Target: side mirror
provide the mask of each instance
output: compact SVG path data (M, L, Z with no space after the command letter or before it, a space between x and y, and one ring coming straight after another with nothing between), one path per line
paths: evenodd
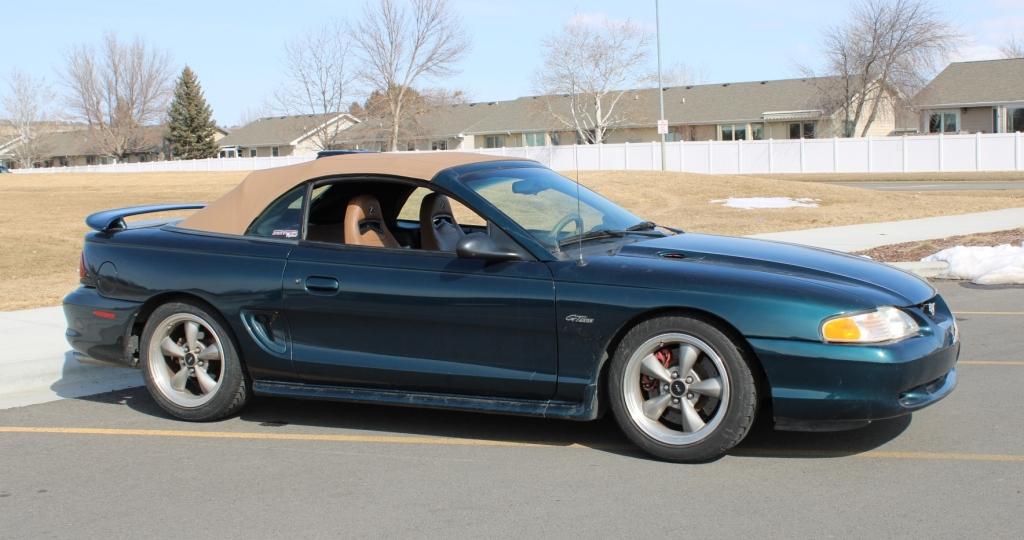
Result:
M483 233L472 233L461 238L456 245L456 254L460 258L486 260L488 261L497 262L521 260L522 258L518 253L511 251L504 250L498 247L491 237Z

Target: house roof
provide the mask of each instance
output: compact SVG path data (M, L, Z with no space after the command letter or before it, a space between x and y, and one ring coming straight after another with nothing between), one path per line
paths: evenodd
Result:
M352 117L344 113L333 113L329 114L316 114L270 117L261 118L244 126L234 129L217 143L221 147L233 147L284 146L292 144L310 134L321 126L334 120Z
M965 62L951 63L916 96L915 103L919 108L934 108L946 106L987 105L1000 103L1024 101L1024 58Z
M93 133L86 129L77 129L73 130L51 132L41 134L38 139L39 148L42 154L47 157L57 157L101 155L101 151ZM144 150L152 152L161 150L166 134L166 127L162 125L155 126L145 126L142 133Z
M293 165L253 171L237 186L217 200L196 212L180 223L179 227L219 233L241 235L266 207L294 187L308 180L324 177L357 174L367 174L393 176L424 180L430 180L442 170L461 165L499 160L508 161L521 159L472 153L448 152L431 152L427 153L370 153L333 156Z
M664 91L665 115L670 124L714 124L735 121L760 121L771 115L781 113L819 116L824 115L822 94L825 88L838 83L839 79L834 77L810 78L666 87ZM569 129L552 116L548 109L568 111L568 96L528 96L511 100L453 105L432 110L413 119L425 136L450 136L495 133L564 130ZM629 126L654 126L659 116L658 88L627 90L616 107L630 118ZM381 120L369 119L339 134L338 142L374 139L375 131L384 132Z

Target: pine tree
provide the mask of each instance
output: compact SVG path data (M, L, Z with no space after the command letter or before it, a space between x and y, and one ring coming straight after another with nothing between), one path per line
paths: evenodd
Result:
M169 111L168 137L174 156L183 159L199 159L216 157L218 149L214 136L216 127L212 117L212 111L206 101L196 75L187 65L178 79Z

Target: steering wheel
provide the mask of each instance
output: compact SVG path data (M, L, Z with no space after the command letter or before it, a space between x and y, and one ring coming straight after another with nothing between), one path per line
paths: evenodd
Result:
M556 243L558 242L558 233L570 223L576 222L577 230L582 233L583 225L583 221L581 217L578 213L571 213L560 219L550 231L549 233L553 241Z

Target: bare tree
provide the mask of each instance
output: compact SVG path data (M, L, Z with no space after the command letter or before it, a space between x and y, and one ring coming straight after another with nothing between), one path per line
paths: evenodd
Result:
M903 100L915 94L962 40L961 35L931 5L928 0L863 0L854 6L846 24L826 30L822 44L829 73L838 77L838 83L833 80L827 81L828 88L821 91L844 114L844 135L853 137L855 126L862 124L861 137L866 135L887 100Z
M1006 59L1024 58L1024 39L1020 39L1015 35L1011 35L1000 48L1000 51Z
M702 84L706 82L708 77L706 69L702 68L697 69L683 62L678 62L663 70L661 78L664 87ZM644 82L656 87L658 79L657 72L655 71L647 75Z
M352 32L364 64L362 76L372 89L381 95L386 106L390 133L388 150L397 150L402 125L411 89L425 78L449 76L454 73L454 65L468 51L469 43L461 22L446 0L410 0L409 8L397 6L395 0L374 0L365 4L363 17Z
M337 23L328 23L312 33L306 33L290 42L285 46L287 83L274 95L278 106L288 114L310 114L323 117L324 121L316 129L312 137L313 144L320 150L329 149L339 132L348 126L342 122L330 122L332 118L346 110L352 98L352 87L356 77L352 68L351 49L344 27Z
M130 42L120 42L115 34L109 32L104 37L98 49L90 45L80 45L71 49L67 55L63 76L69 91L68 102L70 112L88 125L99 152L119 160L130 154L146 150L145 126L160 122L165 116L172 89L173 73L169 53L149 47L139 36Z
M15 70L8 77L7 88L0 101L5 118L11 125L17 141L11 148L11 152L20 167L29 168L45 157L46 151L43 135L53 130L56 118L55 112L49 108L53 102L54 95L49 85L42 79L35 78L19 70Z
M588 143L602 143L608 131L628 121L627 110L620 103L629 90L644 84L650 73L646 72L650 35L642 27L630 21L604 20L597 24L590 24L577 18L568 23L560 33L547 36L542 43L545 50L543 64L535 77L535 88L544 96L548 112L560 123L576 132L578 140Z

